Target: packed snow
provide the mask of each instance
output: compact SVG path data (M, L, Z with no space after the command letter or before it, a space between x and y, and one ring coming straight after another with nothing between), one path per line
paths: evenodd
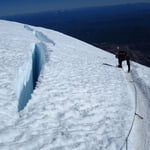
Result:
M58 32L38 27L31 26L18 23L0 20L0 94L0 149L3 150L77 150L126 150L128 146L130 150L137 150L138 142L143 149L139 150L149 150L150 140L150 119L149 115L150 99L150 81L148 77L150 76L150 68L132 62L131 73L127 73L127 69L125 65L123 69L117 68L117 61L114 55L103 50L99 49L81 41ZM137 99L137 93L139 98ZM142 102L142 108L140 104Z

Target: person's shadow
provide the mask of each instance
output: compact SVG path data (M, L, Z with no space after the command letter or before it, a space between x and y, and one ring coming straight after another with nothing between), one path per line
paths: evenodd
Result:
M116 67L110 64L104 63L103 63L103 65L109 66L112 67Z

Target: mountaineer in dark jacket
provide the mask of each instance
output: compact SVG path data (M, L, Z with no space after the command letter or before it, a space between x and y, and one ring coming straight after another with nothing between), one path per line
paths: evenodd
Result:
M122 68L122 61L125 61L126 59L128 67L128 72L130 72L130 58L127 52L122 50L119 50L116 55L116 58L118 58L118 67L121 68Z

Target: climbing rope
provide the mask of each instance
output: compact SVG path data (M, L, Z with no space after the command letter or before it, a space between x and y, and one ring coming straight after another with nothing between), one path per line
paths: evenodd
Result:
M135 93L135 106L134 115L131 126L128 133L126 138L123 144L120 149L121 150L124 148L124 147L126 143L126 150L128 150L128 140L130 135L133 128L133 127L135 120L136 115L139 115L135 112L137 112L137 90L133 80L128 82L134 83L133 84Z
M135 95L135 105L134 116L132 121L131 126L127 135L127 137L126 137L124 142L120 149L120 150L124 150L123 149L126 144L126 150L128 150L128 140L134 125L135 119L137 115L140 119L143 119L143 117L142 117L138 114L137 113L137 89L133 79L131 80L133 81L129 81L128 79L128 82L132 83L133 87L134 87ZM111 65L106 63L103 63L103 65L114 67L114 66Z

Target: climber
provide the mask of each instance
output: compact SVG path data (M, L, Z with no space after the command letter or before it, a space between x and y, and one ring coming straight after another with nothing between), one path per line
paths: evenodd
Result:
M118 67L121 68L122 68L122 61L125 61L126 59L128 67L128 72L130 72L130 58L127 52L122 50L119 50L116 55L116 58L118 58Z

